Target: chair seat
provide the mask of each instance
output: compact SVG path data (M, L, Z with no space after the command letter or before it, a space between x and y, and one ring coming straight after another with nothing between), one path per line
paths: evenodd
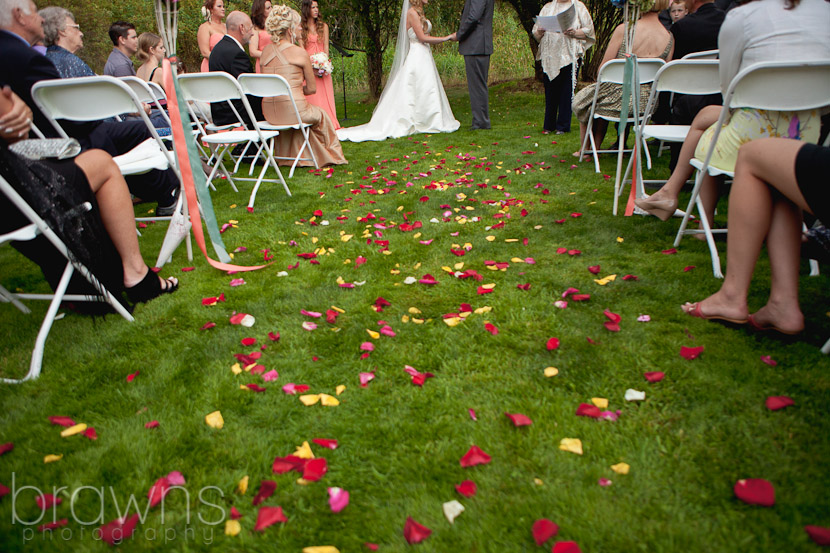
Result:
M131 175L145 173L153 169L164 170L168 168L169 164L167 156L161 150L158 144L151 138L143 142L128 152L119 156L113 158L123 175Z
M713 176L725 175L730 177L734 177L734 172L727 171L719 169L710 165L707 172ZM696 158L690 159L690 164L699 171L703 165L703 161Z
M655 139L667 142L683 142L687 136L690 126L684 125L645 125L643 129L642 133L645 138L655 138Z
M222 125L216 125L212 123L205 124L205 129L212 132L217 132L235 128L241 125L237 123Z
M202 142L212 144L228 144L246 142L259 142L259 134L255 131L230 131L206 135L201 138ZM274 130L262 131L262 136L267 140L279 135L279 131Z
M308 128L314 126L309 123L299 123L291 125L287 124L285 125L277 125L262 121L263 122L257 122L261 129L266 130L298 130L302 128Z

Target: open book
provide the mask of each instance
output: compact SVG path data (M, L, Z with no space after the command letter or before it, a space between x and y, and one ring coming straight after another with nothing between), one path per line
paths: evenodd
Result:
M554 16L546 16L534 18L537 25L547 32L561 32L573 28L577 25L575 4L571 4L567 9Z

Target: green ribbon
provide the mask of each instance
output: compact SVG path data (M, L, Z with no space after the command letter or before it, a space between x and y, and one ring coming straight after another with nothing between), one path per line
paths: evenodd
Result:
M634 84L636 56L632 55L628 55L625 59L623 83L622 84L622 92L620 118L620 136L624 136L627 121L629 113L629 106L632 95L638 99L639 93L639 86L635 92ZM639 109L639 101L637 105L634 109Z

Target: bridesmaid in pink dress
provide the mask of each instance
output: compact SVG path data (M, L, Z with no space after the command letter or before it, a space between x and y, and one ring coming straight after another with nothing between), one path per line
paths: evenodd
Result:
M301 6L302 18L302 44L310 56L320 52L329 53L329 26L323 22L319 15L319 9L317 0L302 0ZM309 103L320 107L327 112L336 129L342 128L336 115L332 76L327 74L323 77L315 77L317 82L316 93L306 97Z
M248 44L250 56L256 59L255 68L255 73L261 73L260 60L263 51L268 44L272 44L270 35L265 29L265 22L271 10L272 4L271 0L254 0L251 9L251 18L255 31Z
M226 34L226 26L223 20L225 16L224 0L205 0L202 12L207 21L200 25L197 34L197 42L202 56L201 71L205 72L209 71L209 66L208 59L213 48Z

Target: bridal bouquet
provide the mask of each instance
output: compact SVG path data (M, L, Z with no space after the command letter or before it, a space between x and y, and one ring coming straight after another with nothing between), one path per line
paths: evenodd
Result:
M323 77L331 74L333 70L333 66L327 54L323 52L320 52L310 56L312 67L318 77Z

